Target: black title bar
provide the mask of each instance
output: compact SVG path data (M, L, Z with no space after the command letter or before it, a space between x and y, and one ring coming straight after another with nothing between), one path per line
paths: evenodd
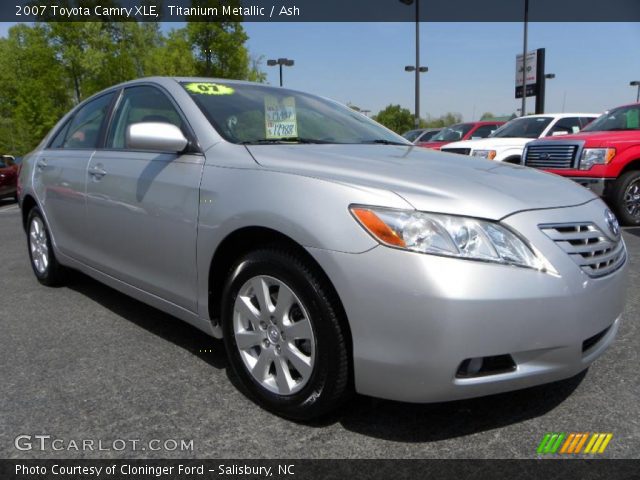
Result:
M58 21L112 21L173 22L196 21L301 22L415 22L415 2L420 1L420 22L505 22L522 21L524 12L524 0L246 0L57 0L21 0L3 1L0 6L0 21L7 22ZM529 20L533 22L640 22L640 0L530 0Z
M339 479L360 480L414 480L418 479L453 480L516 480L561 478L587 480L598 479L617 480L638 478L640 460L588 460L582 459L564 460L286 460L232 460L228 459L184 460L14 460L0 460L0 477L4 480L57 480L78 479L183 480L224 478L229 479L251 479L268 478L275 480Z

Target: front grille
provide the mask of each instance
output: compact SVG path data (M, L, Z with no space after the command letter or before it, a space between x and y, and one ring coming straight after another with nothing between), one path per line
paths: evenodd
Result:
M620 236L614 239L607 235L594 223L576 223L545 225L540 225L540 229L564 251L568 254L581 269L591 277L600 277L612 273L624 264L626 257L625 245Z
M471 150L470 148L442 148L441 151L449 153L452 153L464 155L469 155Z
M555 141L554 144L529 145L526 151L524 163L528 167L544 169L546 168L553 169L567 169L574 168L576 153L578 149L577 145L558 144Z

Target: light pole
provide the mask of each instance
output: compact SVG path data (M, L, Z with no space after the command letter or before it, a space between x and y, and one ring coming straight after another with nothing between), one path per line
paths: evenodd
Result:
M526 112L526 84L527 66L528 32L528 20L529 4L529 0L525 0L524 9L524 21L523 44L523 72L522 91L521 112L521 116L525 116Z
M416 55L415 66L405 66L405 71L410 72L415 72L415 127L419 129L420 119L420 73L424 73L428 71L427 67L420 67L419 40L419 23L420 19L419 14L419 0L398 0L405 5L411 5L415 3L416 10L415 17L416 15L415 32L415 47Z
M637 94L636 102L639 103L640 103L640 81L631 81L629 85L632 86L636 86L638 87Z
M541 114L545 112L546 86L546 81L549 79L554 79L556 75L552 73L542 75L542 80L539 80L539 86L536 98L536 114ZM542 62L541 68L544 69L544 53L538 54L539 62Z
M285 58L280 58L276 60L273 59L267 60L267 66L274 66L279 65L279 69L280 87L284 86L283 85L283 66L287 66L290 67L294 65L294 60L289 59Z

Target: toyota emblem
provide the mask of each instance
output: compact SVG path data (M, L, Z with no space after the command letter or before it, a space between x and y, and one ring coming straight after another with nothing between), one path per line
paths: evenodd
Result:
M609 209L605 209L605 220L610 231L615 237L619 236L620 232L620 227L618 221L613 213Z

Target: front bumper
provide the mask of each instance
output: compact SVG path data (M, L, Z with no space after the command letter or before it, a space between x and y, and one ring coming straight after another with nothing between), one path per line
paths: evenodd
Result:
M312 248L308 250L325 270L339 293L348 317L352 335L355 384L357 392L377 397L410 402L435 402L480 396L528 387L570 377L580 372L605 351L615 337L623 308L626 283L626 265L606 277L590 278L552 241L539 230L538 224L597 219L606 207L599 199L578 207L522 212L502 220L528 238L556 269L557 275L521 268L407 252L380 246L361 254L348 254ZM510 354L516 365L515 370L492 375L458 378L456 373L464 359ZM605 334L583 352L584 341L606 330Z
M577 183L590 190L595 194L601 197L605 197L607 194L612 184L615 179L607 178L578 177L577 177L566 177Z

